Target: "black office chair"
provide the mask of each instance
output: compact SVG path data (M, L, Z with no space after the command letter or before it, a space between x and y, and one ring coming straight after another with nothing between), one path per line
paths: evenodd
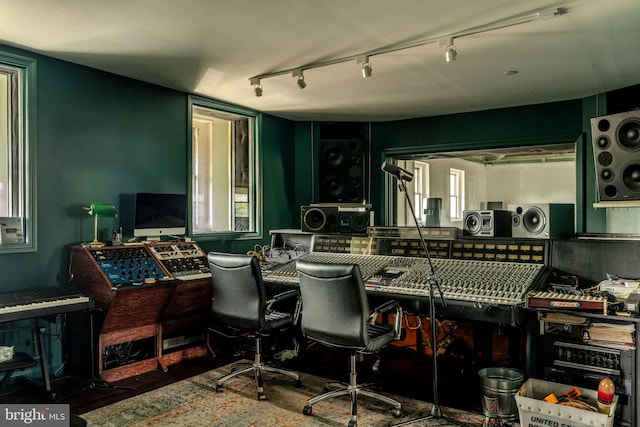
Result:
M291 370L265 365L262 360L261 339L272 333L288 329L296 322L299 308L299 296L296 290L285 292L268 299L262 277L258 259L254 256L210 252L208 256L213 285L213 293L211 315L211 331L221 333L225 336L237 338L249 333L255 335L255 351L253 363L242 369L236 367L228 374L216 380L216 392L222 392L224 382L236 376L249 372L254 372L259 400L265 400L262 372L265 371L283 374L294 378L296 388L301 386L299 375ZM274 303L292 299L291 304L296 306L292 313L274 309ZM221 331L217 327L231 328L235 334L231 335Z
M323 264L299 260L297 265L302 303L302 309L300 321L302 332L305 337L331 347L337 347L351 350L349 383L341 383L341 388L324 393L308 400L302 412L307 415L311 414L313 405L325 399L348 394L351 401L351 416L348 426L357 426L357 396L361 394L393 405L392 414L398 418L401 414L401 403L396 400L375 392L357 383L356 361L364 354L376 353L392 341L400 338L402 317L402 311L398 301L390 301L371 312L359 266L354 264ZM395 320L393 325L375 323L379 314L395 310Z

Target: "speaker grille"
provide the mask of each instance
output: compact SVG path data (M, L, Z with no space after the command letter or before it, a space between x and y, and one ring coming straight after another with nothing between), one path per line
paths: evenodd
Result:
M601 201L616 200L640 200L640 111L630 111L591 119L592 140L596 169L599 197Z
M574 213L575 209L573 204L554 203L540 203L536 204L509 204L508 209L511 213L512 237L521 238L521 237L530 238L545 239L559 237L571 237L574 233L575 228L574 223Z
M338 210L338 206L301 206L301 227L302 231L313 232L331 233L338 232L340 228Z
M319 145L319 195L320 203L360 203L364 201L365 159L365 145L363 140L320 140Z
M511 212L504 210L484 210L480 211L471 210L464 211L463 230L463 234L467 236L502 237L511 237Z

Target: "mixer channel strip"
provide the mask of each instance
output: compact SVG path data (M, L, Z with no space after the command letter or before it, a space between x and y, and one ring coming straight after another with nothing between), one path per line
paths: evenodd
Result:
M514 262L480 261L437 258L432 260L437 279L445 299L476 304L489 304L513 306L524 304L527 293L537 285L545 269L544 265ZM327 253L314 252L300 258L310 262L359 264L367 290L400 295L429 297L430 287L434 279L429 262L423 258ZM294 261L275 271L267 273L265 280L288 283L299 283ZM437 287L433 293L438 299L440 295Z
M360 268L363 280L377 273L383 269L393 261L395 257L371 255L343 254L339 254L320 252L314 252L302 256L300 259L310 262L334 264L357 264ZM294 260L278 268L271 271L263 271L263 276L266 281L297 284L299 282L296 267L296 261Z
M191 242L182 242L180 243L165 244L149 247L152 252L170 274L172 278L184 281L210 278L211 274L209 268L207 257L201 249Z
M484 303L500 305L515 305L522 304L527 293L536 283L538 277L544 269L543 265L533 264L446 259L434 259L433 263L436 276L445 299L473 303ZM382 275L372 277L367 282L368 289L384 292L421 296L428 296L434 279L429 263L425 259L410 268L401 274L399 269L393 270L387 267ZM434 296L440 297L437 286L434 290Z

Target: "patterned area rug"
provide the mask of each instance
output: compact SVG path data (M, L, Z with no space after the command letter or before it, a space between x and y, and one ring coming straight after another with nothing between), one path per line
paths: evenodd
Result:
M224 393L215 393L215 379L230 371L230 367L222 367L81 415L89 426L122 427L165 426L202 426L231 427L252 426L269 427L346 426L349 420L350 406L347 396L325 400L314 405L311 416L303 415L302 410L309 398L321 393L326 380L315 376L301 373L302 387L296 388L291 378L269 373L265 373L265 385L266 401L258 401L256 388L252 376L246 375L237 377L226 382ZM387 394L403 403L402 414L398 419L391 414L391 407L368 397L360 397L358 401L358 426L385 426L426 416L430 413L432 404ZM470 426L481 426L483 419L482 415L442 407L443 416L461 421ZM421 426L431 425L427 422L421 422L412 425ZM436 425L449 425L439 419Z

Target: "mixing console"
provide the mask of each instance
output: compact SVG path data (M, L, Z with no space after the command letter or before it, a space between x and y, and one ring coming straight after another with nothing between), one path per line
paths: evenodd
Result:
M204 252L194 242L179 242L181 243L161 244L149 246L150 250L169 272L173 278L180 280L193 280L211 277L207 258Z
M119 286L127 284L140 284L146 281L154 281L168 279L161 267L148 251L146 247L138 246L140 247L118 247L102 248L89 251L107 278L112 286Z
M445 299L482 304L507 305L511 306L524 303L527 292L537 285L545 268L543 264L537 264L449 259L432 259L436 276L432 274L428 260L423 258L397 257L372 255L338 254L316 252L305 255L301 258L311 262L328 263L354 263L359 265L367 289L382 292L425 297L429 295L430 287L434 280L438 280ZM294 260L281 268L273 271L265 272L265 281L289 283L298 283ZM439 298L437 287L433 293Z
M152 245L119 246L105 247L95 249L91 248L88 252L98 265L113 287L118 288L129 285L137 285L175 279L186 281L212 277L209 271L208 261L204 252L193 242L178 242L176 243L160 243Z

